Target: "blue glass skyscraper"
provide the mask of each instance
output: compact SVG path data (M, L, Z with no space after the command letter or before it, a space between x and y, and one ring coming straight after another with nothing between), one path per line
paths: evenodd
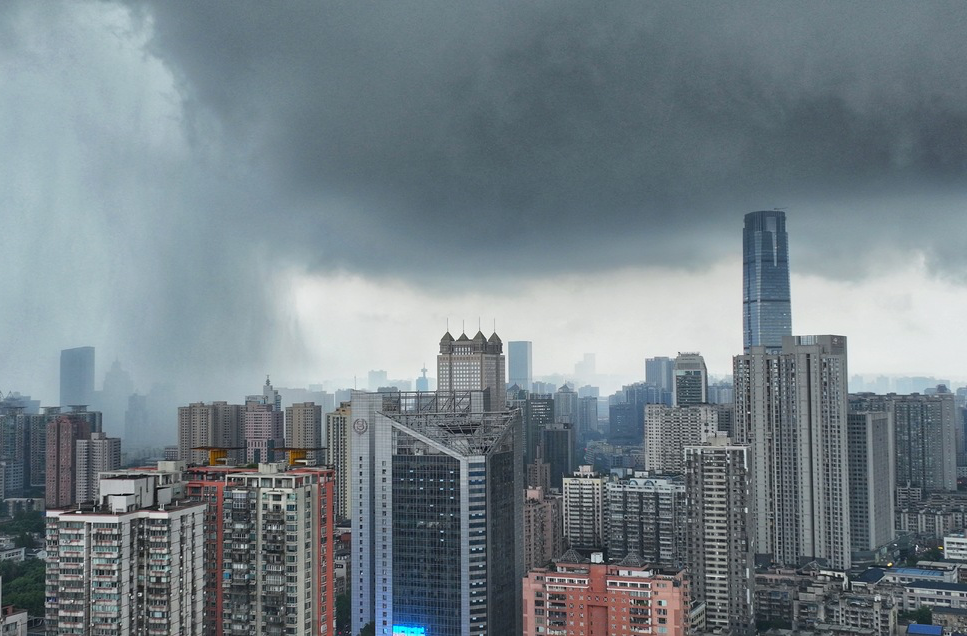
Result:
M764 346L776 352L781 349L783 336L791 334L790 282L788 256L788 241L785 225L785 215L782 210L752 212L745 215L743 242L743 330L744 350L747 354L752 346Z

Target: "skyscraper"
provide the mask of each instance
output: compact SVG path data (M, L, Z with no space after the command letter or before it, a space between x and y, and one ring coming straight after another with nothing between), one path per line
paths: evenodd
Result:
M72 413L60 414L55 412L48 421L46 433L46 485L45 494L47 508L67 507L76 503L76 465L78 440L90 439L92 429L89 421Z
M518 411L482 411L482 391L449 391L433 393L368 393L352 392L352 510L353 533L352 632L357 633L372 622L377 635L416 634L463 634L467 636L498 636L520 633L521 581L523 577L523 478L521 422Z
M93 404L94 396L94 383L95 351L94 347L87 346L62 350L60 361L60 406L82 405L89 406Z
M438 384L438 391L465 391L482 390L487 392L485 408L489 410L499 410L503 408L506 400L505 361L502 342L495 332L489 339L479 330L472 340L464 333L455 341L448 331L440 341L440 352L437 358Z
M743 334L744 350L747 354L752 346L763 346L770 351L778 351L782 346L782 338L791 334L791 312L788 249L788 239L785 228L785 215L782 210L752 212L745 215L743 239Z
M75 501L79 503L98 501L98 493L99 473L116 470L121 466L121 438L108 438L104 432L92 432L89 439L78 439L76 443L76 451L75 488L76 492Z
M753 513L757 551L771 556L780 564L796 566L803 560L822 559L835 569L848 569L851 563L851 549L847 422L847 353L845 337L833 335L786 337L780 353L771 352L764 346L752 346L750 353L734 357L735 401L734 432L739 443L752 445L753 495Z
M189 464L204 465L208 459L208 452L191 449L209 446L230 449L228 455L236 462L241 461L246 454L240 448L244 448L243 423L243 405L231 405L223 401L217 401L210 404L200 403L193 403L188 406L178 408L178 435L179 459Z
M523 390L530 391L532 387L533 377L532 342L528 341L508 341L508 356L509 380L510 384L516 384Z
M352 436L351 426L352 410L350 402L342 402L335 410L326 414L325 423L325 463L334 468L336 481L335 492L335 514L338 519L348 518L351 512L350 499L351 483L350 464Z

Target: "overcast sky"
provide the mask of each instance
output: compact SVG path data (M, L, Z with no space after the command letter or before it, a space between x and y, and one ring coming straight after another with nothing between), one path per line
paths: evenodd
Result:
M868 2L601 3L593 0L422 2L156 2L0 3L0 289L0 391L18 390L55 403L59 349L83 345L98 347L98 377L118 357L144 392L155 381L174 381L197 399L241 399L271 373L277 384L299 385L386 368L391 378L415 377L424 361L431 367L444 328L497 331L504 340L533 340L536 373L569 372L584 352L597 352L598 371L639 379L645 357L701 350L713 373L727 373L741 346L741 225L746 211L784 207L790 239L794 332L846 334L851 372L965 377L967 293L967 4Z

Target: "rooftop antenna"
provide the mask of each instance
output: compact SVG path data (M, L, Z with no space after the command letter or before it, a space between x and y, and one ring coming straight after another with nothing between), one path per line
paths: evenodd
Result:
M462 320L462 333L465 334L465 320Z
M478 316L478 331L482 331L481 322L481 318L482 317Z

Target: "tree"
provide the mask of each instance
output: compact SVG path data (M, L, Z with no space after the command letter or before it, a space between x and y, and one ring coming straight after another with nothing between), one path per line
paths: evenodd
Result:
M360 632L358 636L375 636L375 623L371 622L365 625Z
M932 613L929 607L924 606L917 609L905 612L900 612L898 616L900 620L913 622L924 625L932 625Z
M336 624L337 630L344 630L350 628L351 608L351 601L350 594L348 591L336 597Z

